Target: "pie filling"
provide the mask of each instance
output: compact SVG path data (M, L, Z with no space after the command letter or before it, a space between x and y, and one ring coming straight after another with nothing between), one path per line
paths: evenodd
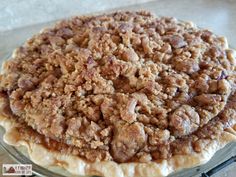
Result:
M168 159L175 155L184 155L202 152L209 142L217 140L223 131L236 123L236 93L234 95L236 79L235 67L236 63L234 50L228 49L226 40L207 30L197 28L193 24L166 17L156 17L148 12L142 11L138 12L118 12L106 15L86 17L75 17L69 20L62 21L53 28L47 29L33 37L15 51L14 56L4 64L3 72L0 76L0 111L2 115L17 122L17 127L22 139L42 145L48 149L66 154L72 154L90 162L101 161L114 161L118 163L159 161L164 159Z

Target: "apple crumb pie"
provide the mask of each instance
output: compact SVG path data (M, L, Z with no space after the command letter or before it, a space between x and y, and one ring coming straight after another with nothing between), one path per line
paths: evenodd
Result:
M10 59L5 62L0 77L0 124L7 130L4 138L7 143L15 146L22 145L26 146L33 161L44 166L56 165L61 166L74 174L83 175L97 175L109 177L138 177L165 176L177 170L195 166L206 162L213 156L215 152L228 143L236 140L236 75L235 68L236 64L235 51L229 48L225 38L217 36L208 30L197 28L194 24L167 17L157 17L149 12L144 11L132 12L127 11L101 15L76 17L59 22L52 28L45 29L30 39L15 51Z

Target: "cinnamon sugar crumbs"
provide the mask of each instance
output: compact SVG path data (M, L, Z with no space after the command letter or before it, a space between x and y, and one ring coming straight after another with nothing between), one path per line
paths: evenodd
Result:
M148 12L139 12L116 12L111 14L87 17L76 17L60 22L53 28L48 29L34 36L22 46L16 50L15 56L4 64L4 73L0 75L0 82L1 100L5 103L0 106L3 114L9 115L29 129L32 135L39 138L31 138L25 133L25 138L39 143L44 141L44 145L48 143L47 148L52 148L79 156L91 161L113 160L117 162L128 162L135 161L146 162L154 160L166 159L176 154L190 154L194 152L200 152L204 147L207 141L214 139L235 119L235 109L234 102L228 100L235 92L235 57L232 50L228 49L221 38L206 30L196 28L189 23L166 17L156 17Z

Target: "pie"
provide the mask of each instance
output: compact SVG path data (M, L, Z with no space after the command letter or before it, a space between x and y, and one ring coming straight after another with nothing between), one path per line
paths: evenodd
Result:
M218 150L228 143L236 140L236 75L235 68L236 64L235 51L229 48L226 39L218 36L205 29L200 29L190 22L180 21L174 18L164 17L157 17L149 12L144 11L132 12L127 11L101 15L76 17L59 22L52 28L45 29L30 39L15 51L10 59L4 63L0 81L1 124L6 130L4 140L9 144L16 146L22 145L27 147L31 158L36 163L43 166L55 165L63 167L73 174L86 175L97 175L109 177L138 177L165 176L180 169L192 167L207 162L214 154Z

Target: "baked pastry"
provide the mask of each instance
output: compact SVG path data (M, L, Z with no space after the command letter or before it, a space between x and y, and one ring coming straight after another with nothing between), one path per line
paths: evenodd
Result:
M216 36L210 31L197 28L193 23L180 21L174 18L156 17L148 12L116 12L111 14L95 16L77 17L59 22L52 28L46 29L34 36L14 52L12 58L5 62L0 79L1 105L1 125L6 128L5 141L10 144L26 146L33 161L43 166L54 165L62 166L74 174L87 175L98 175L110 177L133 176L165 176L174 171L204 163L210 159L216 151L228 143L236 139L236 104L235 83L236 79L235 66L235 52L229 48L225 38Z

